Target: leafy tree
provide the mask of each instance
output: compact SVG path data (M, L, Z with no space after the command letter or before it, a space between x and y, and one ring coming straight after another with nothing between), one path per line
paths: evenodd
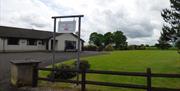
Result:
M170 0L170 4L171 8L169 9L163 9L162 13L161 11L161 16L162 16L165 22L165 24L163 26L161 36L159 40L159 45L161 42L163 46L163 44L168 44L170 42L175 42L177 39L177 37L180 37L180 0Z
M104 45L107 46L109 44L113 43L113 34L110 32L108 32L104 34Z
M98 32L94 32L90 34L89 43L92 44L93 44L99 47L103 46L103 40L104 42L103 35L101 34L96 33Z
M118 31L111 33L112 32L108 32L103 35L101 34L96 33L98 32L94 32L90 34L89 43L89 44L93 44L97 46L98 46L98 50L100 51L104 49L103 48L110 44L110 45L115 44L115 48L118 49L126 49L127 47L127 43L126 41L127 39L125 35L123 35L123 32L119 31Z
M167 49L168 49L172 46L168 43L168 41L167 37L165 37L167 33L163 32L165 33L161 35L158 41L160 43L155 45L155 46L160 49L164 49L162 50Z
M113 39L115 46L116 49L126 49L127 47L127 42L126 41L127 39L125 35L123 35L123 32L119 31L117 31L113 33Z
M169 43L161 41L159 41L159 44L155 44L156 47L160 49L164 49L162 50L166 49L170 49L168 48L172 47Z

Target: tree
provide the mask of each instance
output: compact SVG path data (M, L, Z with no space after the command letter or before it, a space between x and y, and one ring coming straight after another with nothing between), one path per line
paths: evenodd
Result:
M103 35L101 34L96 33L98 32L94 32L90 34L89 43L92 44L93 44L99 47L103 46L103 40L104 42Z
M123 32L119 31L117 31L113 33L113 39L115 46L116 49L126 49L127 47L127 42L126 41L127 39L125 35L123 35Z
M163 50L166 49L170 49L168 48L172 47L169 43L161 41L159 41L159 44L155 44L156 47Z
M113 34L110 32L108 32L104 34L104 45L106 46L113 43Z
M162 16L165 22L165 24L163 26L161 36L159 40L159 45L160 43L167 44L171 42L173 43L174 42L175 44L175 40L176 41L179 36L180 38L180 0L170 0L170 4L171 8L169 9L163 9L162 13L161 11L161 16Z
M168 40L167 36L166 38L167 34L165 31L160 37L158 41L159 43L160 44L156 44L156 47L160 49L164 49L162 50L167 49L168 49L172 46L168 43Z

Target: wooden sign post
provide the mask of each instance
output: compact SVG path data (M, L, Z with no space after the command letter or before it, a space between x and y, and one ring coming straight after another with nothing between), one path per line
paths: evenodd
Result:
M81 25L81 18L85 16L83 15L72 15L68 16L55 16L51 17L54 19L54 25L53 40L53 48L52 52L53 50L52 54L53 52L52 66L53 70L55 67L55 63L54 65L55 57L55 44L56 30L56 21L57 19L66 18L78 18L78 43L77 58L77 62L76 60L77 64L77 67L76 65L77 70L79 70L80 58L80 39ZM79 81L79 76L77 72L77 81ZM53 81L54 79L54 73L53 75Z

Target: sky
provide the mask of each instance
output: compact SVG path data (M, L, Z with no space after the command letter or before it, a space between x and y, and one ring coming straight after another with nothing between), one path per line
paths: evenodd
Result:
M169 0L0 0L0 26L8 26L24 28L35 29L49 31L53 31L53 19L50 17L54 16L69 15L83 14L81 29L81 38L85 40L87 45L89 36L92 32L97 32L103 34L107 32L122 31L127 37L127 41L129 45L135 44L139 45L140 44L147 44L152 45L156 43L160 35L161 30L164 22L161 16L162 9L170 7ZM68 20L66 19L60 21L64 21ZM70 19L73 20L75 19Z

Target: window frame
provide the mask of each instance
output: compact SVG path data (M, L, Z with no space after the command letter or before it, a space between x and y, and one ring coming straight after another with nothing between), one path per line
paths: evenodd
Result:
M7 45L19 45L20 43L20 39L18 38L7 38Z

